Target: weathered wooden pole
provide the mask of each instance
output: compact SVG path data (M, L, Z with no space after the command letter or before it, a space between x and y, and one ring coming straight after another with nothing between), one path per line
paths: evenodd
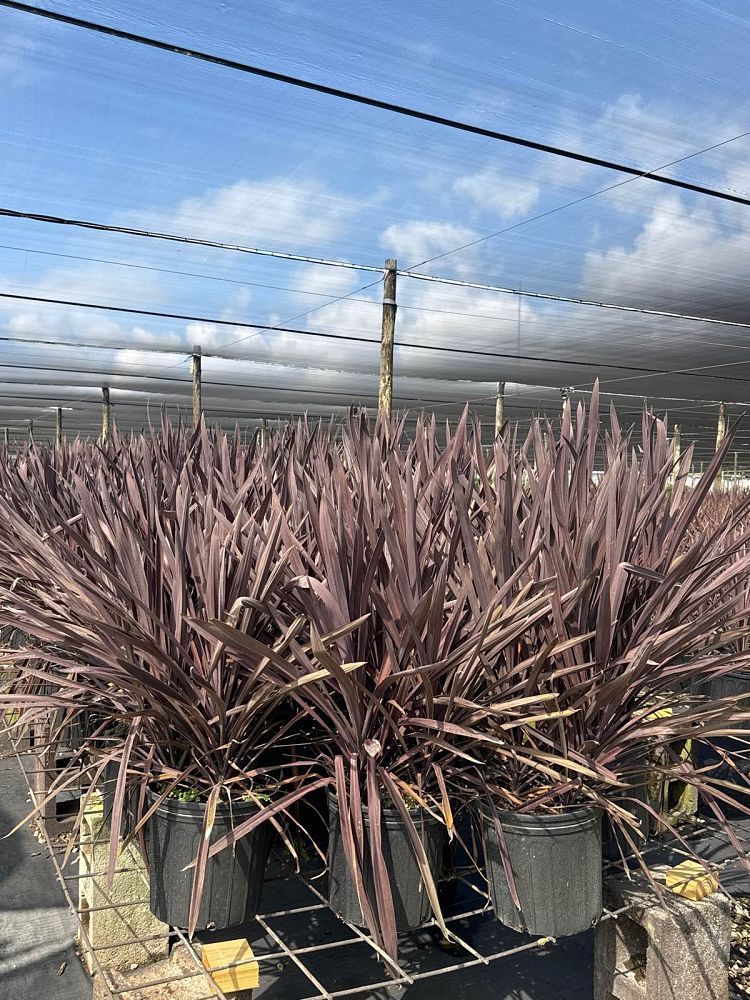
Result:
M495 429L495 437L498 436L505 422L504 411L504 400L505 382L498 382L496 389Z
M726 434L726 406L724 402L719 403L719 411L717 425L716 450L718 450Z
M388 258L385 262L383 289L380 365L380 376L378 400L378 411L385 417L390 417L392 410L393 380L393 357L396 315L397 308L396 299L397 269L397 260Z
M63 424L62 407L56 407L56 424L55 437L56 445L59 446L62 444L62 436Z
M561 388L560 391L562 398L562 406L561 421L565 422L566 412L570 412L571 406L570 398L574 389L567 387L565 388Z
M33 418L28 421L28 438L29 444L34 444L33 428L34 426L33 422Z
M102 387L102 425L101 436L103 444L107 444L110 438L111 424L111 416L110 391L108 387Z
M681 429L679 424L675 424L673 431L673 462L672 471L670 479L672 485L674 485L679 467L681 454Z
M9 428L6 426L4 429L4 444L6 448L8 448L10 443L9 432Z
M735 450L734 455L733 482L735 486L738 478L738 454Z
M193 382L192 391L193 415L193 426L197 427L200 423L203 411L202 402L202 365L201 348L198 346L193 348L192 359L192 378Z
M726 432L726 407L724 402L719 403L719 411L717 424L716 447L717 452L725 436ZM723 466L719 471L714 483L715 487L719 489L723 489Z

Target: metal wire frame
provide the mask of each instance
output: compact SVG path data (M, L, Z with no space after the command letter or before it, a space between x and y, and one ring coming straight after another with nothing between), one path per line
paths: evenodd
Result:
M78 922L78 933L85 949L89 953L99 979L110 1000L116 1000L121 995L162 984L158 981L129 988L118 988L112 983L97 954L100 949L94 947L89 936L81 911L74 902L67 884L68 878L63 872L53 843L43 823L37 824L44 839L58 879L69 909ZM229 1000L215 981L211 974L204 966L192 943L176 928L175 932L184 943L187 951L197 968L195 973L184 973L171 980L162 981L174 981L202 975L206 978L212 990L205 1000ZM20 754L16 749L16 758L29 791L32 802L36 802L36 795ZM138 905L139 901L125 901L121 903L88 908L87 912L106 909L117 909L131 905ZM142 943L143 939L133 937L132 941L123 942L117 946ZM236 965L245 963L232 963Z
M259 965L275 963L284 958L291 960L317 991L300 1000L323 1000L360 995L373 990L413 984L417 980L429 978L481 965L487 965L496 960L553 943L554 939L542 938L484 956L455 931L451 930L452 937L471 957L467 960L437 969L409 973L388 956L371 937L354 925L344 924L354 936L331 942L325 942L300 948L290 947L268 921L295 914L327 910L327 900L308 879L298 876L319 902L309 905L273 911L256 916L257 923L278 947L277 951L254 956ZM81 912L71 896L67 883L82 878L80 873L64 873L57 856L61 847L55 846L42 826L42 832L60 884L70 910L78 922L81 941L91 956L93 965L110 1000L119 1000L128 994L204 975L213 990L201 1000L228 1000L209 971L204 966L192 942L180 929L175 928L169 933L180 940L196 967L196 972L185 972L129 987L118 987L111 981L98 956L99 951L152 941L160 936L133 937L113 945L95 947L90 940ZM302 956L365 943L391 968L392 976L383 980L341 990L329 991L306 965ZM472 884L473 889L484 899L484 905L448 917L445 922L450 925L485 913L491 920L488 896ZM147 905L147 899L90 907L87 912L137 905ZM19 753L17 759L33 800L35 795ZM210 970L216 972L246 964L247 960L224 965Z
M289 960L303 974L315 991L298 1000L335 1000L339 998L360 996L377 990L408 986L417 982L492 963L499 960L555 944L557 939L544 937L524 942L516 946L483 954L453 928L462 921L483 916L489 921L494 920L488 894L458 870L454 877L478 895L483 904L445 918L451 937L470 957L440 968L408 971L385 953L370 935L354 925L340 921L350 933L350 937L298 947L288 944L270 922L288 916L325 911L330 912L326 898L309 879L297 872L296 876L316 899L315 903L266 912L257 916L254 921L276 945L276 950L253 956L263 972L263 966ZM174 928L166 935L134 936L111 945L93 946L86 930L82 914L72 899L67 883L84 877L79 873L64 874L57 856L61 846L53 844L42 826L42 831L69 908L78 921L81 939L88 952L109 1000L127 1000L128 994L203 976L212 990L199 1000L229 1000L215 981L212 973L249 964L247 959L206 970L192 942L182 930ZM195 971L180 971L176 974L131 986L118 987L110 979L98 957L98 952L165 938L179 938L195 967ZM387 978L341 989L329 990L305 963L305 957L361 944L366 944L392 973ZM89 908L88 912L100 909L113 909L133 905L149 905L146 899ZM616 919L629 911L629 905L616 911L604 910L602 921ZM606 862L605 869L624 870L623 860ZM692 839L706 833L706 827L687 832L685 839ZM18 762L33 798L34 794L21 758L18 754ZM729 857L714 868L723 869L738 859ZM664 844L653 844L641 853L657 852ZM426 927L437 927L434 918ZM107 873L91 873L89 877Z

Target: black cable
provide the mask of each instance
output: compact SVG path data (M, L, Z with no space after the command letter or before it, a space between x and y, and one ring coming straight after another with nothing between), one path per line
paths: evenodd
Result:
M372 97L261 67L163 41L110 26L13 0L0 0L1 6L100 34L204 62L265 79L437 125L576 161L652 180L660 183L750 207L750 198L711 188L652 172L646 173L639 169L616 162L506 133Z
M124 261L51 251L5 244L0 244L0 250L8 250L20 253L54 257L64 259L107 264L108 265L163 274L196 278L203 280L240 285L269 290L277 290L316 297L331 298L333 294L326 292L317 292L311 290L231 278L229 277L142 264L132 261ZM351 299L349 300L375 305L381 304L369 299ZM250 247L246 252L252 252Z
M114 344L110 345L81 341L52 340L36 338L24 338L0 335L0 342L47 346L77 350L126 351L130 353L160 353L180 355L186 361L190 355L190 350L172 347L154 348ZM201 355L208 359L254 365L269 365L275 368L289 368L295 371L302 370L318 372L321 368L301 363L279 363L251 358L243 358L205 351ZM696 410L712 404L718 404L719 399L706 399L699 397L675 397L667 395L649 394L649 398L668 401L665 408L684 411L685 407L671 407L672 402L693 402L697 404ZM601 395L616 398L635 398L636 394L602 390ZM352 370L326 367L324 371L328 374L351 377ZM523 360L545 360L516 355L502 355L494 353L486 355L492 357L510 357L514 359L519 357ZM453 380L428 376L406 376L439 382L450 382ZM539 386L534 383L516 383L519 385L532 388L548 388L552 390L557 387ZM577 384L575 391L591 393L590 389ZM727 346L750 351L750 347L739 345L718 345ZM653 369L652 374L669 374L670 372ZM431 345L412 345L421 349L430 349ZM303 331L312 336L317 335L315 331ZM494 402L495 394L486 397ZM402 346L409 347L409 344L400 345L396 342L396 347ZM491 378L483 381L493 382L496 380ZM53 370L70 371L70 368ZM363 371L363 375L372 374ZM112 375L111 368L107 373ZM362 338L355 338L358 342ZM142 376L150 378L155 376Z
M394 346L398 348L430 351L444 353L554 364L564 364L577 367L617 370L654 375L681 375L688 377L702 379L708 378L747 384L750 380L732 376L699 373L701 372L650 368L642 366L626 365L605 361L589 362L565 358L531 356L517 353L505 353L409 342L397 341ZM0 298L69 306L71 307L123 313L189 322L210 324L263 331L272 330L267 325L234 320L102 304L15 293L0 292ZM288 327L274 326L272 332L289 333L298 335L380 346L380 337L362 337ZM229 360L221 355L203 352L203 356ZM185 350L185 358L191 353Z
M80 414L82 421L88 419L91 413L90 409L77 406L67 406L68 402L83 402L79 399L69 399L63 396L53 394L43 397L24 394L3 393L0 399L0 412L5 409L17 409L21 407L5 403L6 400L21 400L39 403L41 399L51 400L49 410L55 410L59 404L67 412L74 412ZM136 407L173 406L178 407L183 404L178 401L171 402L161 401L154 402L147 399L121 399L113 396L111 402L112 409L115 413L119 407ZM479 402L469 399L458 399L451 401L451 405L461 408L467 404L474 410L478 406L483 406L488 408L494 404ZM533 415L540 412L540 406L514 402L508 408L514 412L519 411L530 411ZM236 411L225 409L218 409L214 406L205 407L211 417L220 413L231 414ZM618 415L631 416L637 416L641 413L640 409L622 409L618 409ZM409 407L410 412L406 419L416 420L419 413L419 406ZM338 406L358 405L358 400L364 397L360 394L351 404L335 403L331 405ZM431 401L425 398L416 399L412 401L418 404ZM304 391L314 391L323 392L323 390L307 390L285 389L289 392ZM186 394L184 405L190 406L190 397ZM365 394L376 400L377 393ZM291 410L283 410L277 412L290 413L296 412ZM265 400L253 400L257 403L270 402ZM314 402L310 405L325 405ZM690 433L696 429L691 427ZM277 386L267 388L277 389ZM407 397L393 397L403 399ZM446 401L439 401L447 404Z
M477 246L497 237L520 229L529 224L549 217L568 208L574 207L583 203L632 183L641 178L645 178L656 172L681 163L747 137L750 133L744 132L663 164L651 171L645 171L637 176L632 176L594 191L557 205L528 217L494 232L471 240L456 247L436 254L423 260L407 269L411 271L469 248Z
M102 376L107 379L126 378L161 381L182 385L192 385L192 379L150 374L128 371L114 371L110 369L85 369L33 364L23 364L15 362L0 362L0 369L27 370L31 371L62 372L68 375L89 375ZM227 382L202 378L202 387L212 386L226 388L319 395L330 397L340 396L354 400L365 398L378 399L377 390L369 391L347 392L340 389L314 389L303 387L268 384ZM422 396L406 396L394 394L393 399L419 404L426 403L436 403L449 405L464 402ZM28 380L25 384L36 384L47 387L48 383ZM492 405L481 400L477 400L475 405ZM13 398L4 393L0 399ZM57 383L53 383L48 387L56 387ZM120 389L119 385L110 387ZM473 399L465 402L474 403Z
M58 339L54 340L26 337L27 338L4 335L0 335L0 343L4 342L89 350L102 350L111 352L126 351L134 353L159 354L173 354L180 355L184 358L190 354L189 350L172 347L151 347L96 343L84 341L66 341ZM234 360L239 361L244 359L229 358L225 360Z
M280 259L325 266L344 268L350 270L382 273L382 267L373 265L357 264L341 261L241 245L176 234L145 230L136 227L120 226L87 220L75 219L40 213L7 208L0 208L0 216L4 217L86 229L96 231L185 244Z
M500 286L436 275L423 274L407 269L396 272L411 279L453 287L495 292L508 295L627 313L737 328L750 329L750 323L691 314L686 314L555 294ZM0 216L115 233L236 251L327 266L381 273L382 269L373 265L355 264L344 261L329 260L236 245L226 244L179 235L46 215L0 207ZM368 301L353 297L380 283L380 279L332 298L326 303L311 308L286 319L284 323L293 321L346 299L353 301ZM282 323L272 326L255 327L264 330L284 329ZM228 347L249 338L241 338L221 346ZM513 322L499 318L495 321ZM402 308L420 308L406 305ZM319 293L324 297L330 297L325 293Z

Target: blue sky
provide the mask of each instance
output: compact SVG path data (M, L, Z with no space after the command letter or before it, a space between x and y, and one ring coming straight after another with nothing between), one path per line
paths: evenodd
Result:
M432 273L557 293L749 321L747 294L748 210L638 182L535 221L528 220L623 178L618 175L326 98L0 9L0 205L374 264L394 255L404 267L512 225L521 227L427 266ZM127 3L49 2L54 9L444 114L652 169L750 129L746 55L750 20L745 5L692 2L477 2L466 6L428 3ZM0 287L273 325L365 284L366 275L2 219L0 257ZM516 298L400 280L399 336L445 346L461 343L498 351L595 359L610 378L607 362L679 367L743 361L744 331L622 317ZM0 307L0 326L18 335L113 343L105 364L132 379L116 399L166 398L144 376L174 364L170 358L137 356L127 348L200 344L210 350L249 334L245 330L7 303ZM253 377L362 393L372 388L378 351L266 332L232 348L255 365ZM558 366L404 353L396 357L404 391L454 400L484 396L497 377L529 386L590 385L594 374ZM671 168L676 176L749 194L748 138ZM304 327L371 336L379 331L378 287L305 316ZM745 400L743 386L673 377L617 383L624 392ZM2 354L42 366L51 352L5 344ZM94 354L79 350L80 367L93 366ZM73 376L65 383L76 389L93 379Z

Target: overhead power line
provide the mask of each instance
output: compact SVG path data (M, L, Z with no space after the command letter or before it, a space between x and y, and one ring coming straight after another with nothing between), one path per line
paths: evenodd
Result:
M630 313L731 327L750 329L750 323L716 318L627 305L620 303L611 303L576 297L513 288L440 276L426 275L410 271L398 272L404 276L415 280L477 290L488 291L516 296L520 298L529 298Z
M199 272L153 266L135 262L73 254L0 243L0 250L9 250L21 253L104 264L118 267L205 280L284 292L317 298L332 299L331 293L289 286L258 282ZM399 309L430 314L462 317L480 320L495 324L517 324L517 318L491 313L416 305L412 303L398 302ZM346 296L346 300L380 309L382 303L375 299L357 296L353 293ZM710 346L729 347L750 351L750 346L707 341L701 336L700 344ZM412 276L413 265L400 272L404 276ZM535 322L534 318L526 317L524 321L526 329ZM79 345L97 348L112 349L109 345ZM0 341L6 339L24 343L22 338L0 337ZM667 315L687 319L691 318L683 314L668 313ZM508 294L522 294L522 290L509 290ZM556 320L556 330L563 330L563 326ZM342 298L334 298L328 305L338 302ZM727 325L728 321L717 320L722 325ZM51 345L60 341L49 341ZM701 321L709 321L701 317Z
M96 231L192 245L280 259L323 266L335 267L365 272L382 273L382 266L360 264L296 253L248 246L196 237L146 230L141 228L101 223L93 221L69 218L35 212L23 211L0 206L0 216L11 218L86 229ZM5 0L0 0L1 7Z
M635 314L741 329L750 329L750 322L746 322L670 311L557 294L435 275L428 275L400 269L398 275L418 281L526 298ZM10 298L116 311L123 311L138 314L161 316L165 318L193 320L195 318L167 313L159 313L147 310L101 305L12 293L0 293L0 297ZM254 328L268 330L283 330L283 326L250 324ZM230 320L212 320L216 325L237 326L244 325ZM342 266L368 270L370 266L343 263ZM316 307L293 318L299 318L324 307ZM334 301L349 297L355 292L337 297ZM228 347L239 341L233 341L223 346ZM382 267L373 269L382 274ZM6 210L0 209L0 216ZM168 235L166 239L175 239Z
M265 283L200 272L161 267L130 261L117 260L109 258L95 257L7 244L0 244L0 250L8 250L20 253L93 263L99 263L122 268L126 268L154 273L193 278L214 282L231 284L276 291L280 291L320 298L332 298L331 293L317 291L295 287ZM359 299L349 297L351 301L375 305L380 305L370 299L363 298ZM342 267L348 266L346 262L330 262ZM382 271L382 268L372 268L376 271Z
M662 164L652 169L616 182L534 214L491 233L475 238L451 248L435 254L408 268L411 271L465 250L484 243L499 236L516 231L532 223L549 217L569 208L574 207L635 182L640 179L647 179L649 175L695 158L750 136L750 132L745 131Z
M477 125L329 85L169 42L15 0L0 0L1 6L100 34L272 81L432 124L576 161L640 177L685 190L748 206L750 199L736 194L681 180L655 172L644 173L641 169L617 162Z
M26 364L11 362L0 362L0 369L23 370L37 372L61 372L69 376L94 376L98 379L110 380L127 379L138 381L156 381L179 385L192 386L192 379L164 375L106 369L72 369L51 365ZM203 378L202 387L213 387L231 389L239 389L331 397L343 397L354 400L365 398L377 400L377 389L359 390L352 392L333 387L322 389L316 389L303 386L286 386L277 384L236 382ZM418 395L407 395L395 394L394 399L418 404L429 403L453 404L457 401ZM40 385L46 388L56 387L58 383L49 384L29 379L17 379L13 379L20 384ZM1 399L14 398L4 392ZM477 397L476 402L481 403L485 397ZM475 398L468 398L466 402L473 402ZM122 388L111 384L110 388Z
M278 332L362 344L380 345L380 338L277 326L270 328L266 325L252 322L162 311L16 293L0 292L0 298L60 305L77 308L138 315L253 330ZM701 373L710 368L730 367L750 362L737 362L679 370L663 369L632 365L625 365L604 360L592 361L555 357L541 357L515 353L487 351L476 349L410 342L399 339L395 345L396 349L410 349L469 356L488 357L508 360L567 365L588 368L617 370L652 375L682 374L687 377L704 379L709 378L746 384L750 380L732 376ZM221 355L203 352L203 357L211 356L229 361ZM182 351L185 356L189 356L189 351Z
M0 216L130 235L174 242L191 244L332 267L382 274L382 266L369 265L238 245L228 244L180 235L105 224L85 220L69 219L0 207ZM422 274L407 269L396 271L400 275L414 280L514 296L651 316L745 329L750 329L750 323L641 307L549 293L452 278L446 276ZM348 293L344 293L321 307L353 296L379 282L374 282ZM263 325L262 329L274 330L281 327ZM293 318L298 318L317 309L312 309ZM241 325L225 320L225 325ZM22 298L25 296L8 296ZM224 346L232 346L233 342Z

